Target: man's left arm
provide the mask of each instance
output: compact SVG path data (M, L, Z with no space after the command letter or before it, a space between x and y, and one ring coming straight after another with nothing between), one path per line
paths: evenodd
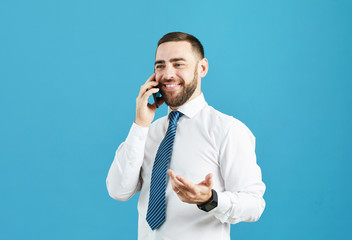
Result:
M217 198L218 205L208 213L212 214L222 222L235 223L243 221L252 222L258 220L262 213L265 207L265 203L263 196L266 187L262 181L261 171L256 162L255 147L255 138L247 127L243 124L239 122L230 126L225 134L225 136L220 148L220 169L224 182L225 191L221 192L217 190ZM181 176L177 176L172 170L168 170L171 178L174 191L176 192L181 200L188 203L194 203L200 205L208 201L212 198L212 181L211 174L208 174L201 183L195 184Z

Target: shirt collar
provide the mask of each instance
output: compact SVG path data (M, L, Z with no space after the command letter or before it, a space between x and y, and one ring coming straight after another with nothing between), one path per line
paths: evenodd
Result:
M180 107L177 111L181 112L181 113L189 118L191 118L195 116L203 107L207 105L203 93L200 94L200 95L188 102ZM169 106L168 108L168 112L169 114L172 110Z

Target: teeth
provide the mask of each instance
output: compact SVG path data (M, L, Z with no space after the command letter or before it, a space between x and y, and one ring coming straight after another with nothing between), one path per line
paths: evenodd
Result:
M166 85L166 87L174 87L178 85L175 84L169 84L171 85Z

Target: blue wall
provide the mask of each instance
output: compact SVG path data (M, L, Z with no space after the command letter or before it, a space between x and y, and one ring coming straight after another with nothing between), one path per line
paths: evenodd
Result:
M350 229L352 209L351 178L351 128L352 2L347 0L308 0L200 1L15 1L6 0L0 2L0 191L0 239L137 239L137 196L126 202L113 201L108 195L105 185L105 179L116 149L125 138L134 119L135 102L140 86L152 73L156 43L163 34L173 31L184 31L196 35L203 43L210 66L209 74L203 79L203 91L209 104L221 111L242 120L252 131L257 139L257 156L267 188L265 195L267 206L259 222L233 224L231 235L233 239L345 239L352 236ZM167 112L164 106L158 113L158 118Z

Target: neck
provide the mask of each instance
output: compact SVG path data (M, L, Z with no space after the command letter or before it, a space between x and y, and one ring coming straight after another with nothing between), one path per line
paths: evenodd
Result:
M181 107L186 104L200 95L201 95L201 91L196 91L183 105L174 107L170 107L171 110L175 111L179 109Z

